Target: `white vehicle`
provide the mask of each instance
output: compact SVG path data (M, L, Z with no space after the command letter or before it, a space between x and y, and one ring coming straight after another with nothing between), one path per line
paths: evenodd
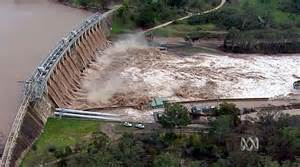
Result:
M163 51L167 50L167 48L162 46L158 47L159 49L159 50Z
M128 122L124 122L123 126L124 125L126 127L132 127L133 125L132 124Z
M135 127L140 129L144 129L146 127L141 123L137 123L135 126Z

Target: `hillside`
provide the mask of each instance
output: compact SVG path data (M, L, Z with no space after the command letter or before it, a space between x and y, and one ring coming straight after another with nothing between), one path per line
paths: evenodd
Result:
M207 15L193 17L183 24L193 26L206 25L210 25L211 29L204 29L212 31L224 30L228 31L224 41L224 49L227 51L242 53L291 53L300 52L299 44L300 26L300 0L254 0L250 1L244 0L231 0L220 10L214 13ZM202 37L200 31L193 31L193 38Z

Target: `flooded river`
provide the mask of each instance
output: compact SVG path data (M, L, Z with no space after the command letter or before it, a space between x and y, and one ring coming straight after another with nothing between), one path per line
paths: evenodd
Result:
M36 66L47 54L55 45L58 40L73 28L91 13L81 10L72 8L47 0L0 0L0 84L0 132L4 138L8 135L11 126L18 109L20 101L21 84L17 82L24 80L32 73Z

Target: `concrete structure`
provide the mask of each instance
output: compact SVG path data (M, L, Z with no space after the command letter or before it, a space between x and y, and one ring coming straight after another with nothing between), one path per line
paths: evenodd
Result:
M88 67L91 62L95 60L97 54L95 54L109 46L106 36L110 29L113 12L118 9L116 8L102 15L98 13L92 16L61 40L57 46L41 64L37 68L34 74L26 81L22 102L13 124L4 149L1 166L18 166L22 157L28 150L34 141L40 134L49 116L54 115L55 108L68 108L70 98L74 92L74 88L78 86L81 73Z

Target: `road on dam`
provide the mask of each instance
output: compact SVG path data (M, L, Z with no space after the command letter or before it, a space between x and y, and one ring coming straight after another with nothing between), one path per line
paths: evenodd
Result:
M64 35L71 30L84 19L92 14L86 11L73 8L62 5L50 0L0 0L0 19L1 23L0 28L0 92L0 138L0 145L4 143L5 138L8 134L13 121L19 106L21 93L21 85L18 81L23 81L28 77L29 77L41 60L46 57L49 52Z

